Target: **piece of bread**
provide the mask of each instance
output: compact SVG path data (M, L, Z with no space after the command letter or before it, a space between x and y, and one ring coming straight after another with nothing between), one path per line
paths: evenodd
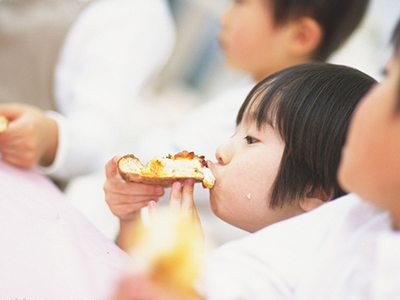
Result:
M7 118L3 116L0 115L0 133L1 133L7 130L8 126L9 123Z
M215 178L206 164L204 156L199 156L191 152L185 150L172 156L168 155L167 157L155 156L147 165L143 165L138 158L131 154L121 157L118 163L118 170L122 178L127 181L139 182L148 184L161 185L165 187L169 187L176 181L183 181L186 179L192 178L197 182L203 182L204 186L211 189L215 182Z

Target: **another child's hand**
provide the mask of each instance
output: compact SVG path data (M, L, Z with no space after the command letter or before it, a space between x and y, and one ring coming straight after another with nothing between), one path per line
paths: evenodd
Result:
M159 197L161 197L164 193L164 188L161 186L150 185L139 183L124 181L119 174L117 164L120 157L116 156L108 162L105 167L106 173L106 181L103 188L105 193L105 199L112 213L123 221L128 221L136 219L140 212L140 209L148 205L149 201L153 200L157 202Z
M11 164L24 168L32 168L37 165L48 166L53 163L56 153L58 145L58 127L57 122L53 119L48 117L45 112L33 106L17 103L11 104L0 104L0 114L6 117L9 121L9 126L7 130L0 135L0 150L3 160Z

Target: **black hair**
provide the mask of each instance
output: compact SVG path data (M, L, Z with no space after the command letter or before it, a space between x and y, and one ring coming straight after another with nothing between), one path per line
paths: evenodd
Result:
M256 85L248 95L237 115L237 126L242 122L255 122L258 129L270 124L279 134L285 143L285 147L277 177L273 185L271 197L270 207L274 208L286 204L293 204L296 199L304 198L308 193L323 191L331 200L345 194L337 183L336 174L351 115L357 103L368 90L377 81L362 72L349 67L323 63L310 63L294 66L284 69L271 75Z
M394 30L392 35L391 42L393 44L394 48L394 54L400 61L400 20L399 20ZM398 98L396 110L398 112L400 112L400 83L399 81L398 90Z
M275 22L278 26L292 19L297 19L306 16L310 17L316 20L321 27L323 35L322 39L318 48L315 52L313 57L314 61L326 61L330 55L340 47L348 38L361 22L369 4L369 0L266 0L271 3L274 13Z

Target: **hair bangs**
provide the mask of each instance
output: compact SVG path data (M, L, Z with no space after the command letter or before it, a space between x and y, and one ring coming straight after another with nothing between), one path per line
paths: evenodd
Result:
M264 81L264 85L257 85L250 93L243 104L238 114L237 119L237 126L242 122L250 123L254 123L258 129L261 129L264 125L268 125L275 128L276 124L276 117L278 113L279 105L278 106L280 95L279 90L275 89L273 84L274 78L272 78L268 81Z

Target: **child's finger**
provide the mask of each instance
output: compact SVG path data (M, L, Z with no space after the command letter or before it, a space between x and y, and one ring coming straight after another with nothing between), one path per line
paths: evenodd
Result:
M192 179L187 179L184 184L182 191L182 196L181 207L183 215L191 218L194 216L192 215L197 215L196 209L194 203L193 195L194 189L194 180Z
M107 178L112 178L118 175L118 170L117 165L120 158L120 156L114 156L112 159L107 162L105 167L106 175Z
M171 213L179 214L181 209L181 194L182 186L181 182L174 182L171 189L169 203L169 208Z
M182 191L182 199L181 204L182 216L192 223L193 227L195 231L202 240L204 246L204 233L201 224L194 201L193 193L194 193L194 179L189 179L185 181Z
M13 103L11 104L1 104L0 107L0 114L6 117L9 121L14 121L12 120L16 119L21 116L21 115L24 111L24 109L18 106L20 106L20 105Z
M152 200L148 202L148 211L151 223L152 222L156 222L158 219L158 211L156 201Z

